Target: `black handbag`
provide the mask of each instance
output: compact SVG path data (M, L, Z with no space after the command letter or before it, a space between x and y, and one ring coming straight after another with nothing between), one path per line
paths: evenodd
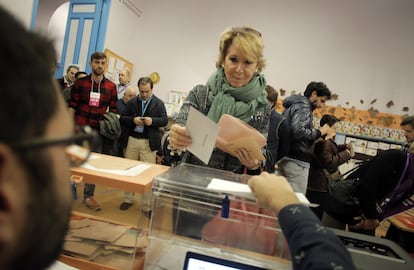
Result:
M326 207L325 211L339 219L341 216L341 219L347 219L353 216L359 212L360 208L359 191L360 183L358 170L364 161L357 166L350 170L344 173L340 178L333 181L329 183L328 188L328 194L326 203Z
M360 204L359 199L359 189L360 183L359 178L352 178L348 179L341 179L333 181L329 184L328 188L329 196L339 204L350 207L359 207Z

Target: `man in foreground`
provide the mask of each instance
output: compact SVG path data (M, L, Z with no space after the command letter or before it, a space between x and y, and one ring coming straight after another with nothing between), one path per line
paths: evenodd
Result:
M3 128L0 134L0 270L17 269L44 269L57 259L60 254L69 221L72 201L69 181L70 177L69 168L71 159L66 153L67 145L77 142L88 136L74 136L73 121L68 112L58 85L52 75L55 62L54 48L51 41L33 32L29 32L15 19L0 7L0 34L8 40L0 44L0 54L4 65L8 67L0 75L3 82L0 103L0 123Z

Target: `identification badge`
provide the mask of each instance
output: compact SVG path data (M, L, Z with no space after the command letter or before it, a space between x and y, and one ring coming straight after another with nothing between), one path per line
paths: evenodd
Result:
M90 95L89 106L98 107L99 107L100 96L101 94L97 92L91 92Z
M136 126L134 130L135 132L139 133L143 133L144 131L144 126Z

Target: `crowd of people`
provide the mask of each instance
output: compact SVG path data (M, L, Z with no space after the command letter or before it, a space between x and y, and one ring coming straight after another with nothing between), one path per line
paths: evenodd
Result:
M332 224L348 225L351 229L372 231L381 219L398 212L414 191L414 163L411 156L414 137L414 118L409 116L400 123L408 140L402 150L382 151L357 173L361 181L361 210L346 217L338 216L326 203L330 175L338 174L338 166L351 158L354 153L351 145L337 145L334 140L337 118L332 115L322 116L319 128L314 127L312 113L314 109L322 107L333 96L324 82L310 82L302 95L294 95L283 99L283 113L276 112L277 92L268 84L262 72L265 67L263 35L252 27L234 27L226 29L220 37L219 52L215 70L204 85L196 85L189 93L171 127L162 138L160 131L169 123L164 102L153 94L153 83L150 77L140 77L136 88L130 83L131 73L128 69L120 71L118 85L105 77L106 54L95 51L90 57L91 74L87 74L74 65L69 66L64 77L56 80L52 77L56 60L52 43L48 38L27 30L7 12L0 8L0 33L9 39L1 45L3 58L8 66L13 66L12 71L2 73L5 83L0 124L7 127L0 135L0 202L0 269L44 269L59 257L70 216L71 202L69 183L69 169L74 160L65 147L69 144L96 141L91 151L155 163L157 154L180 156L175 162L184 162L252 176L248 183L260 207L267 208L275 212L290 248L294 269L355 269L351 258L341 241L320 222L327 217L326 225L336 227ZM222 115L229 114L243 121L267 137L266 162L256 159L244 148L237 149L233 155L215 148L207 165L186 150L193 141L186 125L190 107L194 107L216 123ZM101 122L108 113L119 115L120 135L110 139L102 129ZM94 212L102 208L94 196L95 185L85 183L82 202ZM293 189L307 195L311 201L320 205L315 215L310 208L300 204ZM191 214L184 230L201 229L204 221L197 222ZM127 193L119 208L126 211L133 203L133 194ZM150 194L146 194L145 214L151 216ZM12 118L7 115L17 103L24 104ZM89 126L91 129L80 129L76 126ZM391 203L383 201L390 196Z
M262 72L265 67L263 39L260 32L251 27L232 27L223 32L220 38L219 53L216 63L216 70L203 85L196 85L189 93L173 123L162 139L160 132L168 123L164 102L153 94L153 81L147 76L138 79L138 91L131 83L131 72L127 69L120 71L118 86L104 77L106 57L102 52L95 52L91 57L92 73L82 78L72 78L76 67L68 66L67 75L60 81L71 83L68 104L77 125L88 125L97 131L99 139L94 151L152 163L157 163L157 153L166 157L162 160L170 160L170 156L175 156L173 166L182 162L245 174L261 176L251 178L250 185L258 197L258 202L271 199L270 192L259 192L264 186L273 193L278 193L268 183L289 184L295 191L305 194L314 207L310 209L297 205L297 200L285 207L299 207L304 216L300 220L339 229L347 229L372 235L380 220L386 216L376 208L383 198L393 190L403 172L402 168L406 161L409 143L401 151L391 150L379 154L367 165L356 172L361 179L361 195L361 209L346 216L337 213L335 206L330 200L328 189L330 182L341 176L339 166L352 158L355 154L351 144L338 145L335 141L336 128L339 121L333 114L322 115L318 127L314 127L313 110L324 107L333 95L325 83L313 81L308 84L303 93L286 97L283 101L283 111L277 112L278 92L266 80ZM208 163L204 163L186 149L192 144L192 138L186 127L190 107L195 108L216 123L224 113L235 116L266 136L267 142L263 150L266 158L265 162L253 158L243 147L231 154L215 147ZM195 238L202 238L201 231L209 219L194 213L181 213L176 229L177 233ZM120 115L121 136L113 141L100 134L99 121L108 110ZM305 251L297 239L299 232L287 232L291 222L299 222L274 205L272 201L264 205L279 213L279 220L287 238L295 239L290 245L292 254ZM93 196L94 185L85 185L83 202L94 211L100 210L100 206ZM413 183L407 180L402 193L393 204L401 203L413 193ZM147 216L151 216L151 193L143 194L141 211ZM400 123L407 136L407 141L412 142L413 126L411 117ZM133 205L134 193L125 192L125 197L119 210L127 210ZM322 237L315 235L316 246L326 244ZM338 254L346 253L343 248L333 249L332 259ZM316 260L315 250L306 252ZM309 269L298 264L297 269ZM289 191L281 197L289 198ZM320 258L322 264L329 262ZM345 260L339 263L350 263Z

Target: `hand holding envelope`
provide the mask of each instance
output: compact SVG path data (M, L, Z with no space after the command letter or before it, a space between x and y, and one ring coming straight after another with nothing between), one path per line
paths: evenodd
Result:
M236 156L235 152L239 149L243 148L248 152L253 159L262 160L266 160L262 153L261 148L266 144L266 138L259 132L241 120L225 113L220 119L218 123L220 127L220 131L217 137L216 143L216 147L234 156Z
M265 145L266 139L262 134L239 119L227 114L223 115L217 124L207 117L192 107L189 111L186 127L179 127L191 136L191 144L185 144L180 142L179 138L185 137L174 131L172 135L170 131L170 142L173 142L174 146L179 149L183 149L182 145L187 145L186 149L196 156L202 161L207 164L215 147L238 158L238 153L242 149L247 152L250 158L258 160L266 160L261 152L261 148Z

